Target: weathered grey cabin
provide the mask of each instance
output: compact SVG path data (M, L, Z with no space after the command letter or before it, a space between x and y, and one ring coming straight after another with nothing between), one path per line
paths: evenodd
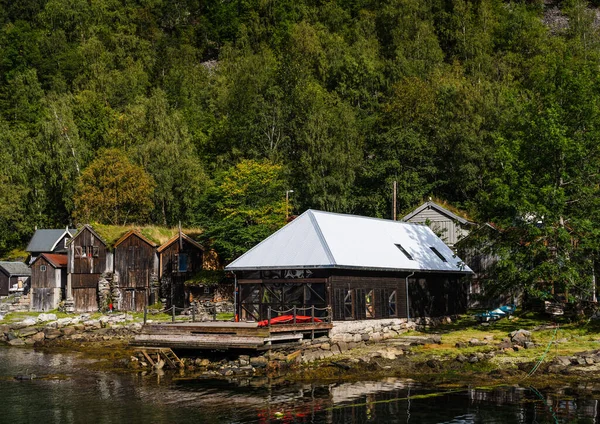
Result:
M167 306L175 305L177 307L184 307L189 305L189 294L185 286L185 281L189 279L196 272L202 270L204 248L197 242L183 233L179 233L158 248L159 260L160 263L159 268L162 291L162 295L167 299Z
M146 305L154 303L157 287L152 287L151 282L158 281L158 261L157 244L143 236L139 231L131 230L122 236L114 245L114 258L115 272L118 276L119 301L116 306L118 310L129 311L143 311Z
M106 242L86 223L77 233L68 244L68 273L67 298L73 301L74 310L79 312L94 311L98 311L98 282L103 272L112 271L112 254L109 250Z
M24 262L0 261L0 296L7 296L12 293L24 292L30 283L31 270Z
M67 265L68 259L67 255L45 253L41 253L34 261L31 265L31 309L34 311L46 311L56 309L61 301L66 298L67 276Z
M257 321L267 319L269 307L275 316L296 306L299 314L310 315L313 305L317 316L324 314L324 308L331 308L334 320L352 320L438 316L465 312L467 305L466 285L461 279L472 272L428 226L393 221L309 210L231 263L225 269L235 273L237 284L237 315L241 321Z
M30 254L29 265L41 254L44 253L67 254L69 240L73 237L77 230L68 228L64 229L37 229L31 239L25 250Z
M429 200L401 219L406 222L428 225L447 245L454 249L457 242L466 237L471 229L475 224L462 217L459 216L438 204Z

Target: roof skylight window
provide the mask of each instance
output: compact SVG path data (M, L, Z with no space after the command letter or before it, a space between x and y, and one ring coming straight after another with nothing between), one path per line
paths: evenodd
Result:
M395 244L396 247L410 260L414 260L414 259L411 254L410 254L399 244Z
M434 247L431 246L430 248L443 262L447 262L446 258Z

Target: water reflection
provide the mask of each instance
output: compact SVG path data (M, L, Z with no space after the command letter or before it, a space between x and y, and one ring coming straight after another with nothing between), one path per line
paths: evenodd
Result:
M470 387L446 388L427 387L410 380L394 379L333 384L293 384L280 379L257 378L227 381L189 379L169 373L153 374L115 374L89 370L89 362L76 355L48 354L26 349L0 348L0 396L2 403L0 422L23 423L149 423L326 423L330 424L395 423L597 423L600 387L585 384L540 390L523 386L507 386L488 389ZM52 378L17 382L12 376L27 372Z

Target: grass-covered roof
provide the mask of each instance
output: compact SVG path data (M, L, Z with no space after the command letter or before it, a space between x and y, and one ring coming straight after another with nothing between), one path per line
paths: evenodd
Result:
M132 230L137 230L146 238L160 246L178 233L179 229L177 227L173 228L151 225L153 226L125 225L121 226L113 225L107 225L94 223L90 225L97 234L106 242L109 247L114 247L114 245L123 235ZM196 241L203 232L202 228L182 228L182 232ZM79 227L78 230L79 231L84 227Z

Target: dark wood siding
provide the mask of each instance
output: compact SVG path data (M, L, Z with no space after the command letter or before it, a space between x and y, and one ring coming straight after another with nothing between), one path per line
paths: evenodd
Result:
M34 262L31 266L31 289L40 288L53 288L60 287L60 281L56 282L56 274L55 269L43 256ZM45 267L45 271L42 271L43 267Z
M97 292L97 288L73 288L73 297L75 310L82 312L94 312L98 310Z
M84 228L73 240L73 274L100 274L105 271L106 264L107 248L102 241L97 238L88 228Z
M71 279L72 288L97 288L99 279L102 274L72 274Z
M154 246L152 246L135 234L131 234L115 248L115 271L119 273L119 288L149 288L150 277L154 270L156 250Z
M349 289L354 292L352 294L353 306L352 310L354 315L351 319L366 319L366 301L367 295L371 290L373 293L373 300L374 314L373 318L378 319L392 317L390 313L390 297L394 291L396 292L395 303L396 317L406 318L406 298L405 279L401 277L386 276L380 275L361 275L358 273L347 273L350 275L333 275L330 277L333 294L332 304L334 320L339 320L350 319L345 316L344 309L344 300Z
M58 299L56 299L57 293L58 293L56 289L44 287L42 288L39 287L32 290L32 310L37 311L47 311L55 308Z
M178 240L172 243L168 246L160 253L161 261L161 280L169 282L167 292L162 295L168 299L168 307L172 304L178 307L184 307L189 305L188 294L183 283L196 272L202 270L203 258L203 250L183 239L181 247ZM185 255L185 260L180 260L181 255ZM167 286L163 283L163 287Z
M108 251L107 247L89 228L84 227L74 238L70 245L69 254L69 270L71 270L71 288L76 311L83 311L85 312L98 310L97 292L98 282L101 274L106 271L106 267Z
M0 296L8 296L9 292L9 277L2 271L0 271Z
M147 303L148 290L144 289L120 289L121 301L119 309L125 311L135 311L142 312Z

